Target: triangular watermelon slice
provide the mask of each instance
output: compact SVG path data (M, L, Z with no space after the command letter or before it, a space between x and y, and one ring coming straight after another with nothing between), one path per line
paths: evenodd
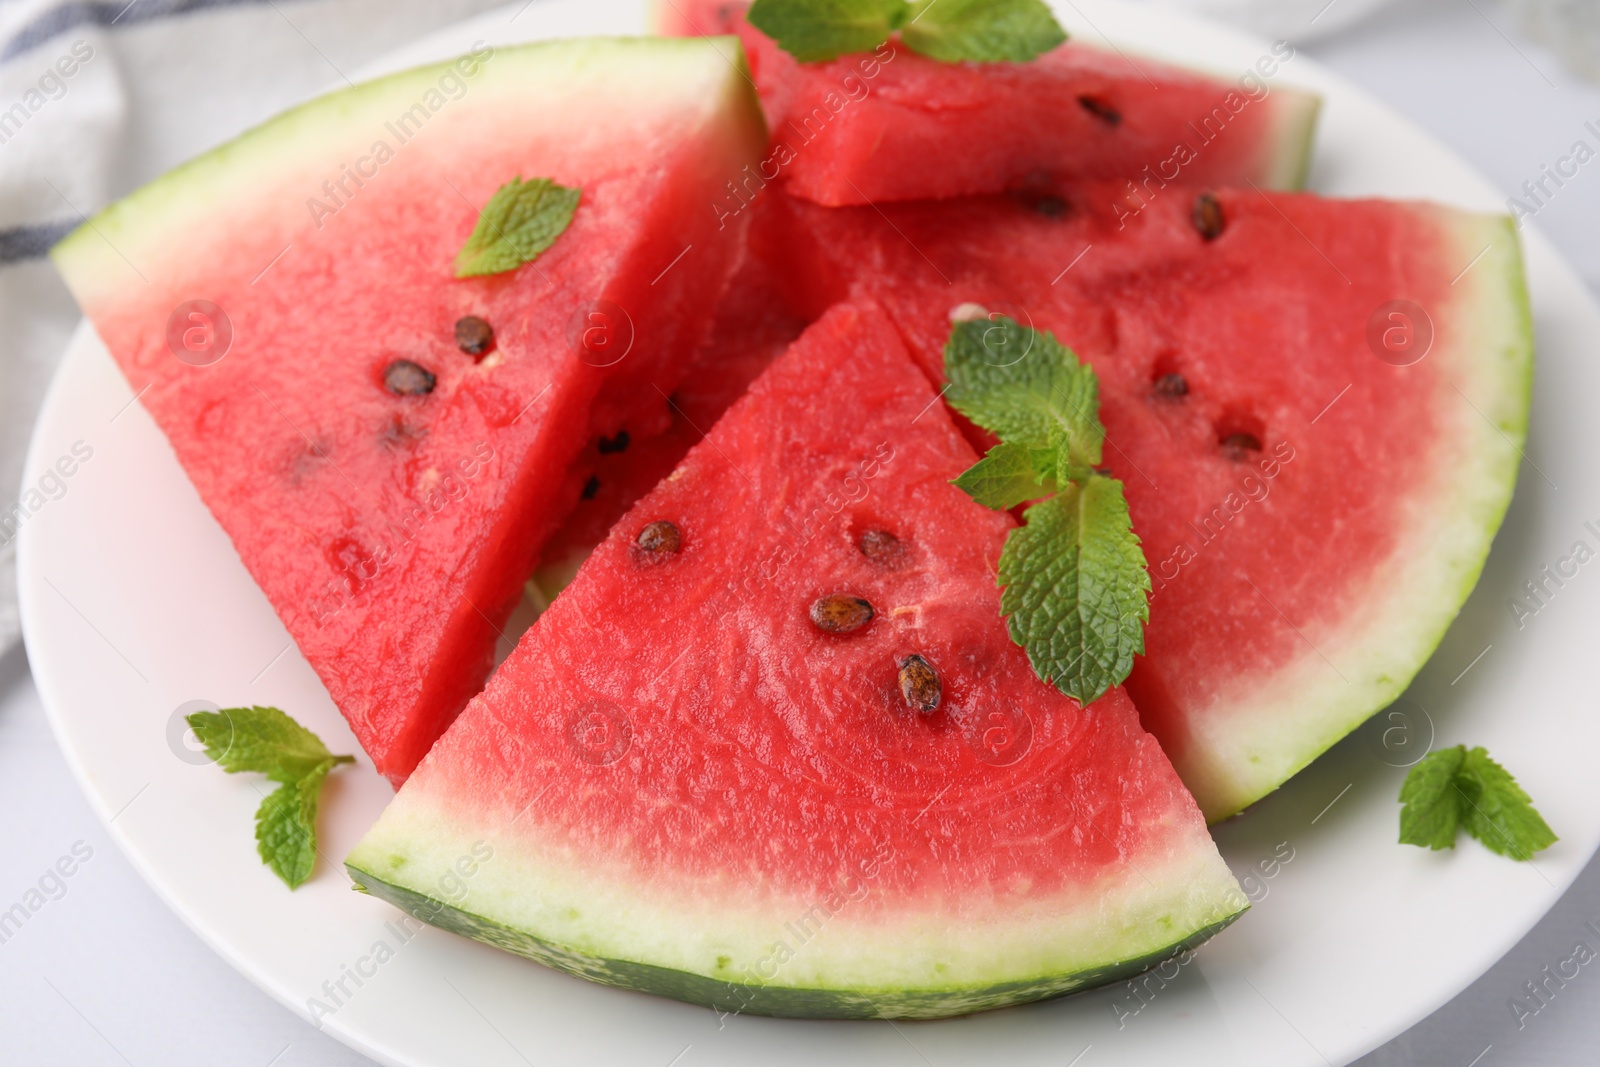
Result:
M1518 243L1510 220L1421 204L1170 188L1147 200L1126 198L1118 187L1058 189L1043 212L1031 197L825 210L779 197L770 216L790 224L759 236L785 249L798 293L818 307L849 292L881 299L931 379L940 383L952 315L1003 314L1050 331L1095 367L1102 385L1107 464L1124 481L1136 531L1143 540L1154 586L1146 656L1137 661L1126 688L1210 819L1226 817L1270 792L1403 691L1432 653L1474 585L1512 496L1527 425L1534 348Z
M660 406L685 371L743 246L738 226L720 226L707 205L765 141L758 108L733 42L599 39L490 50L335 93L285 114L138 191L80 228L53 253L69 285L239 553L381 771L400 782L488 675L495 638L546 538L579 493L564 475L584 443ZM453 263L495 190L515 178L548 178L582 193L572 224L538 260L503 274L457 279Z
M359 886L437 924L593 980L738 1012L817 1017L937 1017L1039 999L1129 974L1210 935L1247 906L1191 798L1119 689L1085 709L1038 680L1002 624L992 565L1012 520L975 505L949 482L976 459L878 309L843 306L816 323L606 541L432 752L346 863Z
M871 53L802 65L745 18L749 3L725 0L662 0L657 23L664 34L737 34L748 52L773 139L764 161L728 189L723 210L736 214L763 184L779 181L790 194L833 206L999 192L1048 180L1115 179L1146 186L1179 180L1191 183L1254 183L1266 188L1297 189L1304 181L1319 108L1319 97L1284 85L1283 66L1296 52L1281 41L1251 68L1217 77L1073 40L1029 63L948 64L916 54L896 40Z

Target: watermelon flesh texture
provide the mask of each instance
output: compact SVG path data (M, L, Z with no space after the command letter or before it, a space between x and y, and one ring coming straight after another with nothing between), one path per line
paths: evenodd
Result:
M993 193L1053 180L1187 181L1294 189L1303 185L1319 107L1317 96L1282 85L1281 65L1295 53L1282 42L1250 70L1214 76L1071 41L1028 64L947 64L923 57L895 40L875 52L802 65L743 17L748 5L710 0L673 0L660 6L659 27L665 34L737 34L745 45L773 136L763 162L728 190L723 209L733 215L757 188L778 180L791 195L834 206Z
M346 862L357 885L427 920L586 978L742 1013L824 1017L939 1017L1048 997L1128 974L1209 936L1247 906L1192 800L1120 689L1085 709L1038 680L1004 629L992 568L1012 519L976 506L948 481L975 460L883 313L867 305L832 309L764 375L674 473L627 516L445 736ZM878 614L865 628L845 635L822 632L807 615L817 597L844 592L868 599ZM909 710L897 680L900 663L920 654L939 672L944 702L929 716ZM645 526L666 520L681 532L681 552L658 560L634 544ZM473 847L493 852L457 894L440 890ZM859 547L866 532L892 533L901 551L870 557Z
M663 397L655 424L645 416L624 426L620 432L590 443L576 468L575 480L582 486L580 503L546 545L534 579L540 600L548 601L564 588L593 549L638 501L668 475L773 361L802 333L808 322L785 307L782 282L775 265L761 257L746 254L718 308L708 337L694 356L686 376L669 397ZM765 208L757 207L751 219L759 219Z
M1211 820L1227 817L1270 792L1403 691L1432 653L1476 581L1514 490L1526 429L1532 370L1531 327L1517 239L1509 220L1421 204L1333 200L1241 190L1215 192L1225 229L1209 242L1195 228L1196 191L1171 188L1141 206L1117 187L1059 189L1044 212L1028 197L832 211L788 200L786 221L753 237L788 251L796 300L817 307L846 294L882 299L931 381L940 384L952 313L981 307L1051 331L1095 368L1101 381L1107 464L1123 481L1154 584L1145 651L1126 684L1144 719ZM1419 350L1378 359L1385 335L1402 344L1408 322L1379 310L1400 299L1421 307L1418 330L1431 320L1432 348L1414 365L1398 367Z
M289 112L140 190L65 240L53 254L72 290L240 555L382 773L401 782L489 673L497 630L515 603L540 547L578 496L565 473L585 442L656 406L683 374L743 246L738 226L718 227L706 204L759 150L765 132L744 72L724 55L730 42L598 39L491 50L336 93ZM548 177L583 191L573 224L536 262L496 276L456 280L452 263L495 189L515 177ZM221 307L232 324L232 348L215 364L195 367L175 357L167 336L175 307L198 298ZM408 359L436 377L432 393L399 396L384 386L387 366ZM485 318L495 330L494 348L476 358L456 346L455 323L465 315ZM620 362L610 354L631 335L636 341Z

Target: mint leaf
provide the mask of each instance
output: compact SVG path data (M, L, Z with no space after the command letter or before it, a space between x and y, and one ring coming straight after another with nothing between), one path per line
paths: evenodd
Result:
M198 712L187 716L187 723L210 757L228 773L258 772L277 782L291 782L303 777L323 761L334 758L318 737L277 708L255 706L227 709L217 712ZM353 757L339 757L339 762L353 762Z
M801 62L816 62L830 60L846 54L871 51L888 40L890 36L912 13L905 0L756 0L747 13L748 21Z
M1057 449L1064 435L1074 464L1093 468L1101 459L1104 431L1098 416L1098 380L1093 370L1085 366L1049 332L1036 331L1002 315L956 323L945 347L945 368L950 384L946 399L971 421L1009 442L1032 447Z
M903 0L755 0L747 15L749 22L801 62L824 62L846 54L872 51L899 29L905 44L914 51L943 62L1027 62L1063 43L1067 37L1044 0L918 0L909 4Z
M1523 862L1559 840L1512 776L1482 749L1458 746L1429 754L1410 771L1399 795L1402 803L1400 842L1439 850L1454 847L1458 828L1464 829L1492 851Z
M1490 758L1485 749L1477 747L1466 752L1456 783L1462 798L1461 825L1470 834L1494 852L1522 861L1554 844L1558 838L1532 805L1531 799L1517 784L1512 775Z
M1096 374L1053 336L1001 315L955 323L944 350L949 402L972 421L1000 437L1002 443L954 482L981 504L1003 510L1039 497L1041 488L1058 494L1026 510L1026 525L1009 534L998 565L1003 607L1013 639L1026 650L1035 673L1084 705L1094 701L1129 675L1134 656L1143 653L1150 580L1140 541L1134 533L1121 482L1097 472L1104 446Z
M1035 500L1054 491L1055 485L1047 476L1054 457L1046 453L1041 455L1030 449L1002 442L994 447L987 455L953 482L979 504L997 510L1008 510L1020 504ZM1041 459L1046 470L1041 471Z
M551 247L571 223L581 197L581 190L563 187L548 179L538 178L525 182L518 176L500 187L481 212L475 228L455 260L455 277L461 278L506 272L532 261Z
M1082 486L1070 483L1056 496L1027 510L1026 525L1009 534L999 564L1003 612L1009 616L1012 639L1025 649L1037 675L1087 706L1128 676L1135 655L1144 651L1143 625L1148 619L1149 578L1139 540L1134 534L1120 481L1092 474Z
M293 889L308 880L316 864L316 817L320 790L327 775L337 763L331 758L319 764L301 778L281 785L261 803L256 816L256 835L259 853L263 861Z
M1460 820L1460 798L1454 782L1466 755L1464 747L1458 747L1431 752L1411 769L1401 789L1400 800L1403 805L1400 821L1400 842L1436 850L1454 848Z
M1043 0L920 0L902 30L902 39L912 50L942 62L1027 62L1061 45L1068 37Z
M317 736L277 708L256 706L190 714L185 720L207 752L227 773L256 772L282 784L262 801L256 815L257 848L264 862L293 889L307 881L315 865L315 820L322 783L334 767L355 762L353 755L333 755Z

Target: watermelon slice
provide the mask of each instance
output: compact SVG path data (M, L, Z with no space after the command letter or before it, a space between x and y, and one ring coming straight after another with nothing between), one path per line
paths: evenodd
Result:
M948 64L929 59L892 42L873 53L802 65L744 18L748 4L718 0L663 0L658 25L665 34L737 34L747 49L773 137L766 159L729 189L721 208L733 216L759 187L779 179L790 194L831 206L1000 192L1050 179L1122 179L1144 187L1171 182L1256 184L1268 188L1297 189L1304 181L1319 105L1317 96L1280 85L1281 64L1295 53L1283 42L1250 69L1219 78L1072 41L1028 64Z
M1148 201L1126 200L1118 188L1060 189L1044 207L1028 197L831 211L788 200L789 227L757 236L782 242L802 295L816 306L850 292L882 299L931 379L939 383L952 312L981 306L1051 331L1095 367L1102 384L1107 463L1123 481L1155 586L1145 656L1137 662L1127 690L1210 819L1226 817L1268 793L1402 692L1434 650L1476 581L1512 495L1527 424L1532 366L1531 324L1517 240L1510 220L1425 205L1173 188Z
M832 310L768 371L671 476L627 516L436 747L346 862L358 886L432 922L586 978L732 1011L814 1017L937 1017L1039 999L1129 974L1212 934L1247 905L1189 796L1120 689L1085 709L1039 681L1005 632L991 566L1012 520L976 506L948 481L975 460L882 312L868 306Z
M737 226L718 227L706 203L757 154L765 136L744 69L724 55L731 43L637 39L547 43L474 54L335 93L292 111L156 181L88 222L54 251L61 272L200 492L380 770L399 783L487 677L497 630L515 602L542 543L578 496L565 473L584 443L659 405L682 376L743 247ZM452 264L496 188L515 178L547 178L582 191L574 222L536 262L493 276L456 279Z

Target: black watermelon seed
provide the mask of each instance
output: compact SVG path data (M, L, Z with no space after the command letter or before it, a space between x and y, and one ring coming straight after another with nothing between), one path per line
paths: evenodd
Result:
M598 442L598 449L601 455L613 454L625 452L631 444L631 437L627 430L621 430L613 437L609 438L601 437Z
M678 553L681 548L681 535L679 529L670 521L655 521L645 526L636 539L635 546L640 553L650 559L664 559Z
M415 362L408 360L397 360L388 365L383 376L385 386L394 394L404 396L416 396L427 395L435 389L437 382L436 376Z
M817 627L825 632L835 634L847 634L857 631L872 621L876 613L870 602L862 598L845 594L832 594L818 599L810 606L810 618Z
M1041 196L1034 201L1032 205L1034 211L1043 216L1054 219L1058 219L1067 215L1070 209L1070 204L1065 199L1054 196Z
M1222 451L1229 458L1236 461L1241 461L1248 458L1247 453L1259 453L1264 449L1261 440L1253 434L1245 432L1237 432L1227 435L1221 442Z
M586 483L582 491L582 499L587 501L595 498L601 487L601 480L596 476L591 476Z
M1078 101L1085 111L1112 127L1118 126L1122 120L1120 112L1108 103L1104 99L1090 95L1079 95Z
M1154 383L1154 392L1156 396L1165 399L1180 399L1186 397L1189 392L1189 386L1185 377L1178 373L1168 373L1159 376Z
M1196 198L1192 212L1192 222L1196 230L1205 241L1213 241L1223 233L1226 224L1222 206L1212 193L1202 193Z
M878 530L870 530L863 533L859 539L858 546L861 553L873 562L888 565L898 561L904 555L904 547L896 536L886 531Z
M942 700L942 687L935 669L921 655L912 655L901 661L898 678L901 693L908 707L922 714L929 714L938 709Z
M494 332L488 321L476 316L467 316L458 320L455 326L455 337L457 345L464 353L476 357L481 356L489 350L494 340Z

